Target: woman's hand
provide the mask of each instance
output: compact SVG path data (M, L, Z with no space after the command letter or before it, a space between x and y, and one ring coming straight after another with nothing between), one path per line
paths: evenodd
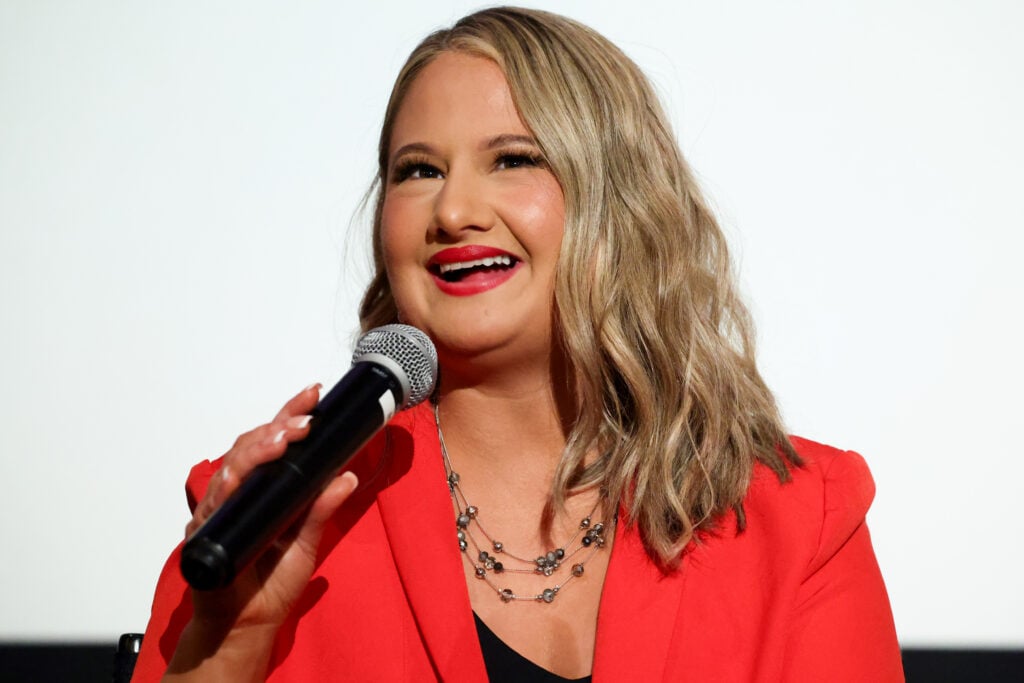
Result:
M358 483L354 474L346 472L332 481L303 516L261 557L237 576L230 586L214 591L193 591L193 618L183 633L167 674L185 674L189 677L217 675L217 680L249 680L262 678L276 631L287 616L308 583L314 569L318 547L325 524L355 489ZM224 457L221 468L213 478L186 529L186 539L223 503L255 467L283 455L289 443L304 439L309 433L309 413L318 402L319 385L312 385L289 400L272 421L240 436ZM226 672L233 674L227 678L221 676Z

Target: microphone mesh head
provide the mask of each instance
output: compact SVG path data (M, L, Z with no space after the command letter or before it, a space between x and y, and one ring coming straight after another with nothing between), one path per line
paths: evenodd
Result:
M420 330L412 326L401 324L390 324L369 330L358 340L352 359L353 364L362 360L364 356L373 355L385 356L393 361L404 371L409 387L409 394L401 408L404 409L419 404L433 392L437 376L437 352L431 340Z

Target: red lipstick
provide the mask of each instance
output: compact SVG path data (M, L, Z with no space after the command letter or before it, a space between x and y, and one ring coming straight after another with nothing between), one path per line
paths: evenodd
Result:
M497 248L485 245L465 245L465 246L446 248L436 253L429 259L428 266L433 266L437 265L471 261L479 259L506 255L511 256L508 252Z
M457 296L469 296L490 290L502 284L512 277L522 262L508 252L494 247L483 245L466 245L464 246L447 248L433 255L429 260L427 266L438 288L446 294Z

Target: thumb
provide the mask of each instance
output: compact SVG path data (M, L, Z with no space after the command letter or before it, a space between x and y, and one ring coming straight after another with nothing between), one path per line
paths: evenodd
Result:
M326 523L352 494L358 486L358 479L354 473L346 472L332 480L316 500L308 512L296 539L301 546L308 548L316 548L318 544Z

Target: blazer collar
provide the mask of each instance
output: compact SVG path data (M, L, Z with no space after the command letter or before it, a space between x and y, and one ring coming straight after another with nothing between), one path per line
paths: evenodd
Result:
M465 581L445 473L433 419L428 406L421 406L398 418L388 429L400 431L392 439L391 461L406 471L395 477L377 495L378 507L400 578L425 645L439 678L446 681L486 681L487 677Z

